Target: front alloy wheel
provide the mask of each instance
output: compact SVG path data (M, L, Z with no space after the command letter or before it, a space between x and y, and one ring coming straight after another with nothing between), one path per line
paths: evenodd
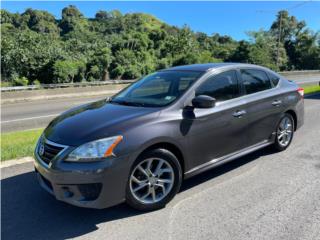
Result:
M137 161L132 169L128 182L127 193L127 202L132 206L140 210L154 210L162 207L173 198L180 187L182 177L180 164L176 157L170 152L164 149L157 149L146 153Z
M172 188L174 180L174 172L170 164L166 160L157 158L148 158L137 165L133 171L130 178L130 190L133 196L139 201L146 204L159 202L169 193Z

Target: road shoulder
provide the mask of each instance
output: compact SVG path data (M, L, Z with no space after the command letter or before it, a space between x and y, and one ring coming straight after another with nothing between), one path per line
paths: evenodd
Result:
M35 160L31 157L24 157L22 158L11 160L2 161L0 167L0 169L7 168L5 167L10 167L16 165L22 164L30 162L32 162Z

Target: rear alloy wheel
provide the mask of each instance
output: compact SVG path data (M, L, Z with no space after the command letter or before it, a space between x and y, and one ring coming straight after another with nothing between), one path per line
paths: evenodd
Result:
M179 189L181 184L182 178L181 168L179 162L172 153L164 149L157 149L146 153L140 158L138 160L133 167L129 177L127 189L127 203L133 207L140 210L152 210L164 207L166 203L172 199Z
M282 118L279 123L277 129L276 137L274 147L279 151L285 150L290 144L292 140L294 131L294 123L293 119L291 115L286 113Z

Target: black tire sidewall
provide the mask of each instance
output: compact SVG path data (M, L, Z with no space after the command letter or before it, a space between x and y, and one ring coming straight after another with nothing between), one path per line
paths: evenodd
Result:
M139 157L137 159L132 166L129 174L126 189L126 202L132 207L139 210L146 211L150 211L162 208L174 197L179 190L182 182L182 171L181 166L176 156L167 149L157 149L151 150L144 153ZM159 202L152 204L145 204L138 201L132 194L130 190L130 177L135 167L141 162L148 158L153 158L161 158L167 161L171 166L174 172L174 183L172 188L169 194Z

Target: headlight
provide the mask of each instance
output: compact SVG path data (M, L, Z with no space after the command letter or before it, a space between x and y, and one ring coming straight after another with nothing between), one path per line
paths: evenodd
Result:
M112 137L101 139L83 144L71 152L68 156L65 161L74 162L83 162L98 161L104 158L109 157L114 155L113 152L114 148L122 141L123 137L121 136L116 136Z

